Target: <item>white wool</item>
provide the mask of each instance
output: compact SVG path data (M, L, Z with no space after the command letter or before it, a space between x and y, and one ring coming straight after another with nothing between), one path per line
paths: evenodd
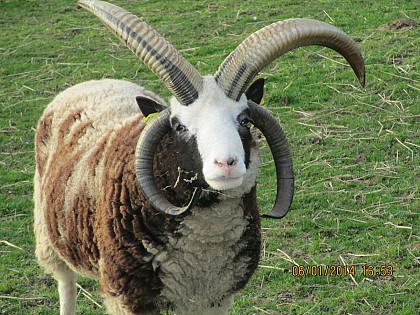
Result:
M165 105L165 102L155 94L147 90L140 86L128 81L108 79L102 80L94 80L81 83L71 87L60 93L56 97L48 106L46 111L57 111L63 119L67 118L67 114L83 105L85 114L95 122L95 130L99 132L108 129L110 125L114 125L123 121L121 118L130 118L139 113L139 109L136 100L136 96L144 96L155 100L161 104Z

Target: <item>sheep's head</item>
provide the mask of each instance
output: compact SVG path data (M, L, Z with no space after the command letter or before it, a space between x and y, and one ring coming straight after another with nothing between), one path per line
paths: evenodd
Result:
M152 167L152 160L158 144L166 133L172 129L184 137L193 139L202 161L202 173L206 182L214 189L225 191L234 189L241 185L249 164L249 146L246 142L249 137L249 126L252 122L265 136L272 152L276 167L277 179L277 196L273 210L266 216L280 218L288 212L293 196L293 177L292 160L287 141L281 127L273 115L258 104L262 96L263 82L258 79L247 93L245 91L255 77L264 67L283 54L298 47L310 45L318 45L328 47L340 53L350 64L362 85L364 85L365 73L363 58L355 43L345 34L331 25L318 21L303 19L293 19L274 23L252 34L237 47L223 62L214 76L202 77L163 37L134 15L114 5L104 2L92 0L80 0L79 4L93 13L145 63L164 83L174 95L170 108L164 110L146 127L139 140L137 151L137 167L139 183L145 195L155 208L166 213L175 215L187 211L199 197L200 186L187 206L180 208L169 203L158 190L155 183Z
M202 92L201 90L197 100L187 107L174 98L171 103L171 126L185 137L194 137L203 165L203 174L206 181L214 190L227 190L235 188L241 185L249 162L250 148L249 144L251 137L250 130L251 112L248 107L245 99L239 102L228 99L212 77L205 77Z

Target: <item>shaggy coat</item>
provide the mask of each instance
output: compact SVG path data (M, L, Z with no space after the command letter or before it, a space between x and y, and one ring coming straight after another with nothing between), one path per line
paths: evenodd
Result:
M199 310L218 308L225 311L230 303L232 294L244 286L257 267L260 253L260 224L256 198L255 181L259 164L256 142L251 140L250 160L244 182L240 188L229 191L229 195L205 190L197 206L190 211L179 216L165 215L151 207L140 191L136 178L134 162L136 144L145 124L136 102L136 96L143 96L164 104L159 97L132 83L112 80L102 80L83 83L68 89L57 96L47 108L39 122L36 135L35 214L36 256L45 270L56 275L71 271L99 280L101 292L110 311L131 314L151 314L161 309L176 309L179 314L198 314ZM154 170L158 186L171 203L181 206L187 203L195 186L202 181L200 157L191 157L191 152L173 135L167 135L161 143L154 159Z

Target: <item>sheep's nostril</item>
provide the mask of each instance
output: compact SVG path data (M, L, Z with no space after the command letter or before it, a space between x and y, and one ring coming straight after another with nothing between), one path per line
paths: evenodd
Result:
M234 165L235 163L235 159L231 158L230 157L227 161L227 165L230 166Z

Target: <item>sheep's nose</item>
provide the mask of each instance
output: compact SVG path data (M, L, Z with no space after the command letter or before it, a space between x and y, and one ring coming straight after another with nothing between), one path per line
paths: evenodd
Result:
M228 168L236 165L237 163L237 159L230 157L227 159L216 159L214 163L220 167L224 168Z

